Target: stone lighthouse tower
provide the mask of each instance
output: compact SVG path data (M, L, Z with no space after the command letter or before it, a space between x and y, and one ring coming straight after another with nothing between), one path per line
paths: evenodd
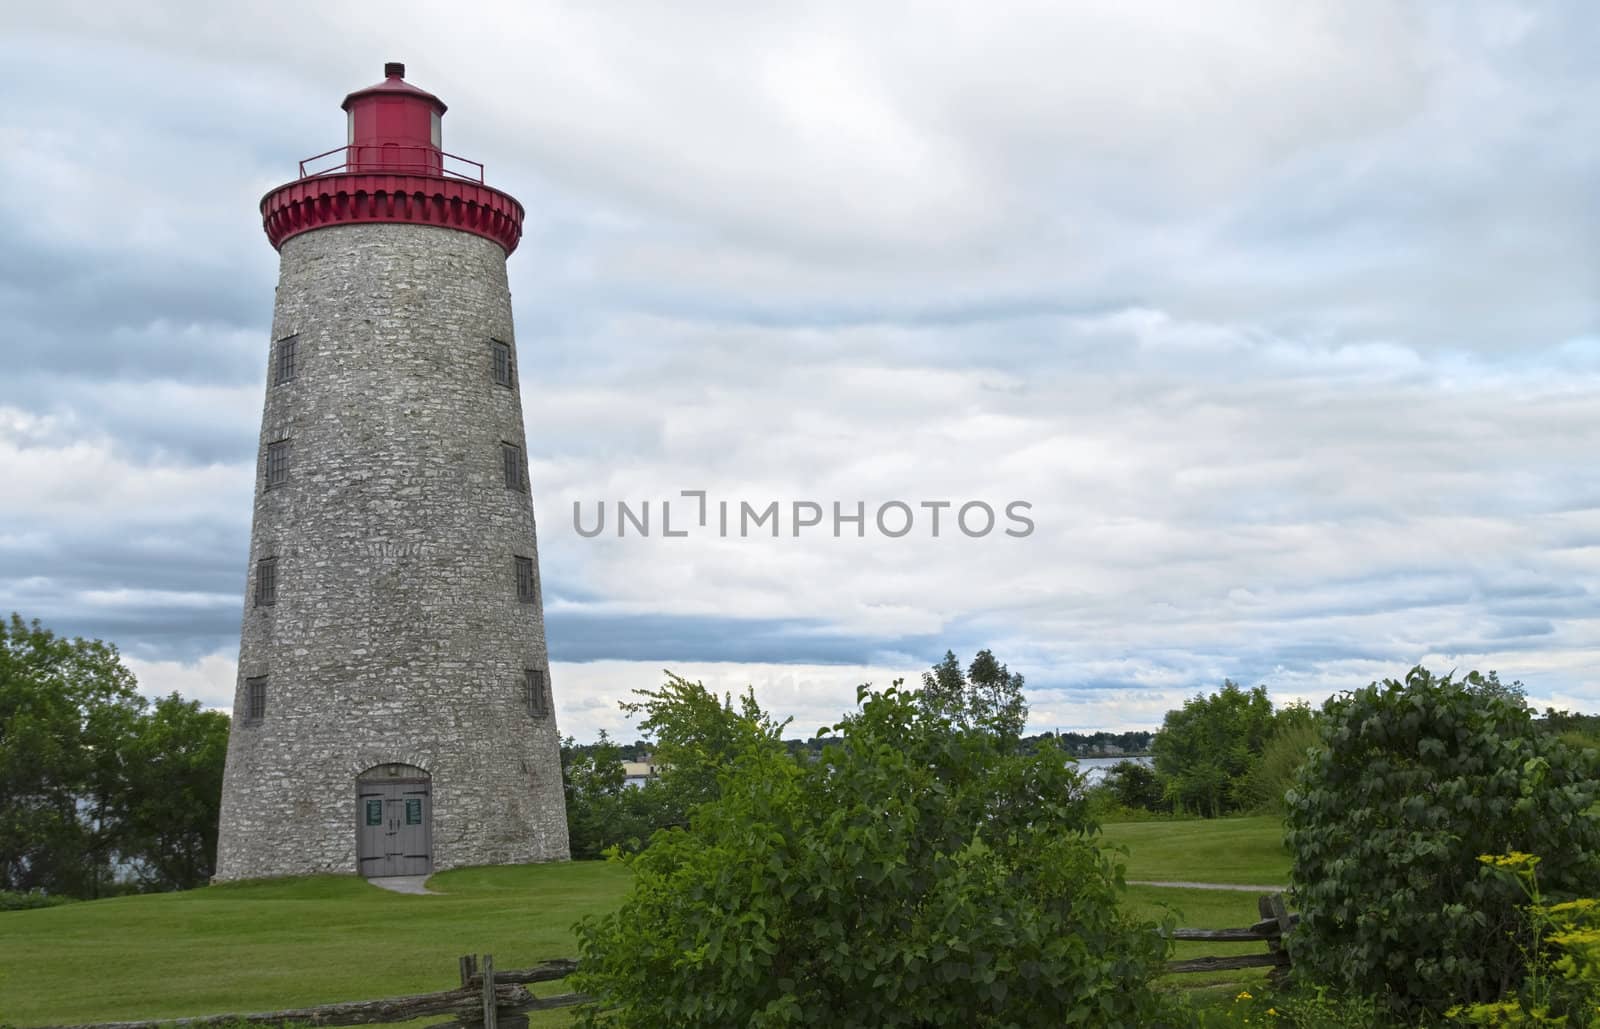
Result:
M569 851L546 643L506 261L520 239L524 208L512 197L484 183L482 165L446 154L441 147L442 100L404 81L404 65L390 63L383 82L346 96L347 143L300 165L300 177L269 192L261 203L265 232L280 256L257 474L237 687L221 811L217 880L327 872L376 876L418 874L458 866L567 859Z

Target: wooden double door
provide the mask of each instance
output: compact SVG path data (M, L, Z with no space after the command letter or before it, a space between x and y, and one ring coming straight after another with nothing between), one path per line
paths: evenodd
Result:
M425 875L431 871L431 803L430 788L428 782L359 782L357 800L358 856L360 874L367 878L408 875Z

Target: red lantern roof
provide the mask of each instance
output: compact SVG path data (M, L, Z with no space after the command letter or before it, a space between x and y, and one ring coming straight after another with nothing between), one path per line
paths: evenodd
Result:
M405 65L399 62L390 62L385 64L384 70L385 78L382 82L348 94L341 106L346 111L350 111L352 102L360 98L376 95L394 96L399 95L410 97L432 104L442 116L448 108L438 97L404 81Z
M512 196L485 184L482 164L443 151L441 144L441 121L447 107L438 97L404 81L405 65L393 61L385 66L385 81L349 94L341 106L347 113L347 144L300 161L300 177L269 192L261 202L264 228L275 249L297 234L332 225L368 222L431 224L479 234L500 244L509 256L520 239L524 210Z

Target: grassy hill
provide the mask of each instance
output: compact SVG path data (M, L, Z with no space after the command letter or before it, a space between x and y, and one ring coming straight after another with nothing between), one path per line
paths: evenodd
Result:
M26 1025L253 1011L444 989L456 983L455 957L464 953L492 953L499 968L523 967L576 953L570 928L581 916L613 908L625 888L627 872L606 862L577 863L459 870L436 875L429 883L441 896L405 896L378 889L355 877L313 877L219 886L181 893L124 897L38 910L0 913L0 1024Z
M1166 881L1200 881L1225 884L1280 885L1288 883L1290 856L1282 844L1283 822L1276 817L1240 817L1208 820L1166 820L1110 824L1103 828L1106 843L1127 847L1127 878L1132 879Z
M626 888L627 872L603 861L459 870L436 875L429 884L440 896L406 896L383 891L352 877L316 877L219 886L182 893L125 897L30 911L0 912L0 1023L21 1026L265 1010L450 988L456 981L455 958L462 953L493 953L498 968L528 967L546 958L576 956L571 927L582 916L613 908ZM1277 823L1269 819L1225 819L1210 821L1138 823L1107 826L1107 841L1129 847L1128 878L1281 883L1288 872ZM1256 919L1254 894L1131 887L1126 901L1133 910L1155 917L1168 905L1181 913L1180 925L1211 927L1247 925ZM1261 944L1189 945L1179 955L1261 951ZM535 1025L565 1025L565 1013L553 1013ZM1224 975L1224 982L1254 982L1258 974Z

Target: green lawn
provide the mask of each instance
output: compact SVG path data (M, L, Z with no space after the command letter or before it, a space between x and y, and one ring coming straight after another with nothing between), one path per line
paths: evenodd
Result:
M1282 843L1282 821L1273 817L1236 817L1232 818L1115 823L1104 826L1104 838L1110 844L1127 846L1126 875L1129 879L1163 881L1195 881L1230 884L1285 885L1288 879L1290 856Z
M500 968L527 967L547 958L575 955L571 925L583 915L612 909L623 891L627 872L603 861L447 871L429 881L443 896L405 896L380 890L355 877L321 877L213 887L182 893L126 897L38 910L0 913L0 1024L26 1025L256 1011L445 989L457 983L456 956L491 952Z
M323 877L221 886L183 893L126 897L32 911L0 912L0 1023L20 1026L255 1011L446 989L456 982L455 958L464 953L493 953L498 968L528 967L546 958L576 956L571 925L584 915L612 909L625 889L627 871L602 861L452 871L433 877L429 886L445 895L420 897L391 894L349 877ZM1263 818L1126 824L1107 827L1107 839L1129 847L1128 878L1275 883L1288 872L1276 823ZM1155 918L1164 903L1179 911L1178 925L1211 928L1249 925L1257 920L1255 894L1129 887L1128 904ZM1181 944L1177 956L1260 952L1263 944ZM1259 983L1262 973L1254 971L1208 977L1229 987ZM1174 988L1204 987L1208 976L1189 975L1166 980ZM536 1026L565 1025L565 1012L534 1020ZM563 992L563 984L549 984L540 993Z

